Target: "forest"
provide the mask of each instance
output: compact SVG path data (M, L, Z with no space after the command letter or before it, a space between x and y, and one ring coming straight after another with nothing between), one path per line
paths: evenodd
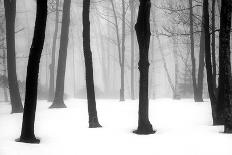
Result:
M39 154L37 155L58 154L118 154L199 155L213 154L231 155L232 131L232 76L231 72L232 22L232 0L67 0L0 0L0 155Z

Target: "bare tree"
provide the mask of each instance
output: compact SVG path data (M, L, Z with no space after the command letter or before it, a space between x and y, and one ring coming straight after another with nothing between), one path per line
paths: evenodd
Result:
M55 70L55 57L56 49L57 37L58 33L59 19L59 0L55 0L56 5L55 14L56 12L55 19L55 28L53 38L52 48L52 52L51 63L49 67L50 71L50 75L49 90L49 96L48 100L51 101L53 101L54 97L54 90L55 90L54 86L55 72L54 74Z
M16 0L10 0L12 1L6 0L4 0L5 11L6 25L6 33L7 53L7 62L8 76L8 80L10 96L12 108L12 113L19 113L23 112L23 108L19 91L19 87L17 82L16 65L15 46L15 27L16 7Z
M95 96L94 86L93 73L92 54L91 50L90 39L90 19L89 21L90 0L83 0L83 14L82 12L83 20L83 45L85 62L86 80L87 97L88 103L89 122L89 128L94 128L101 127L98 120L96 105Z
M224 127L225 127L224 132L227 133L232 133L232 106L231 101L232 103L231 84L231 70L230 51L231 53L230 45L231 23L232 5L232 1L230 0L224 0L222 1L221 2L221 7L220 24L219 45L219 85L217 109L219 113L216 113L222 115ZM207 0L205 0L206 2L207 4Z
M37 95L38 79L39 69L39 64L44 43L47 15L47 0L39 0L41 1L36 1L37 5L36 20L35 22L34 35L30 51L27 69L26 86L26 90L25 101L23 117L22 127L21 134L20 138L15 141L21 142L28 143L38 143L41 141L35 137L34 131L35 111L36 113Z
M149 120L148 109L149 109L148 90L148 82L149 64L148 55L150 40L150 34L151 36L150 27L150 12L151 4L150 0L140 0L140 4L139 9L137 22L135 26L136 33L139 46L139 53L140 57L139 62L140 80L139 93L139 110L138 129L133 133L140 134L151 134L155 132Z
M61 34L60 45L58 63L57 74L56 83L56 87L55 96L52 105L51 104L50 108L66 108L66 106L64 103L64 98L63 100L64 95L64 91L65 75L66 66L67 52L68 45L69 39L69 32L70 16L70 12L71 0L65 0L63 4L63 12L62 21Z

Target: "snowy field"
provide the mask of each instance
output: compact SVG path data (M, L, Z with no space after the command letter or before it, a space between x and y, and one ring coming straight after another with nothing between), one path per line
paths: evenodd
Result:
M93 129L88 129L88 121L87 104L86 100L66 100L67 109L48 109L50 103L43 101L39 101L36 117L36 134L41 140L41 144L27 144L14 142L14 139L19 137L21 128L22 114L10 114L10 106L5 103L0 103L0 155L99 155L188 155L232 155L232 135L220 133L224 130L222 126L215 127L211 126L212 122L211 117L210 105L208 102L200 103L195 103L191 100L185 100L175 101L168 99L160 99L150 101L150 120L157 132L152 135L136 135L131 132L137 127L137 121L138 101L133 101L119 102L116 100L97 100L99 120L103 128Z

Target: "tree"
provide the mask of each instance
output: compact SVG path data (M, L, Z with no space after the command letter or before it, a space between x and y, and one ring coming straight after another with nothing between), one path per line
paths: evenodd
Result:
M120 48L122 48L121 52L122 50L121 65L121 81L120 96L120 101L125 101L125 91L124 93L125 87L124 82L125 66L125 25L126 27L125 22L126 11L125 8L125 0L122 0L122 47Z
M219 122L217 122L216 109L216 102L217 98L216 97L216 93L213 88L214 84L213 83L213 75L211 59L210 41L209 23L209 15L208 4L208 0L204 0L203 3L203 13L204 19L203 17L204 23L205 39L204 38L205 44L205 59L206 67L207 77L208 89L209 97L211 102L212 112L213 120L213 124L217 124Z
M125 2L126 1L122 0L122 37L122 41L120 41L119 27L118 16L117 18L116 8L114 3L113 0L110 0L112 7L114 16L115 24L114 24L116 31L117 43L119 62L121 74L121 80L120 97L120 101L124 101L125 100L124 93L124 79L125 63L125 26L126 22L125 20L126 13Z
M134 54L135 49L134 51L135 45L134 46L135 42L135 38L134 36L135 34L134 28L135 20L135 7L134 0L130 0L129 2L131 13L130 29L131 33L131 99L133 100L135 99L134 88L134 58L135 52Z
M195 66L196 67L195 61L194 48L194 37L193 22L193 11L192 0L189 0L189 8L190 12L189 16L190 22L190 33L191 49L191 53L192 69L192 76L193 88L194 96L194 100L197 101L197 96L196 98L197 90L196 76L195 74L196 70Z
M15 27L16 7L16 0L10 0L12 1L6 0L4 0L5 13L6 23L6 33L7 53L7 62L8 76L8 80L10 96L11 101L12 109L11 113L19 113L23 112L23 108L19 91L19 87L17 81L16 66L15 47Z
M64 98L63 100L64 92L65 73L66 67L67 52L68 44L69 29L70 19L70 10L71 0L65 0L63 6L63 14L62 21L61 34L60 45L58 62L57 77L56 82L56 86L55 97L53 103L50 107L51 108L66 108L66 106L64 103Z
M231 83L231 72L230 51L230 39L231 23L232 5L232 1L230 0L222 0L221 3L220 25L219 44L219 88L218 95L218 105L217 110L219 111L223 118L224 127L224 132L227 133L232 133L232 104Z
M26 86L26 90L25 101L23 117L22 127L21 134L20 138L15 141L21 142L28 143L38 143L41 141L35 137L34 130L35 115L37 102L37 91L38 83L39 65L42 52L44 43L47 15L47 0L39 0L41 1L36 1L37 5L36 18L34 31L34 35L30 51L27 69Z
M140 0L140 4L139 9L137 22L135 26L136 33L139 46L139 57L140 55L139 64L140 77L139 96L139 114L138 125L138 129L134 131L134 133L139 134L151 134L155 132L149 120L148 109L149 109L148 90L148 80L149 64L148 55L150 40L151 33L150 30L150 12L151 4L150 0Z
M56 7L55 11L56 15L55 24L55 28L53 37L52 52L52 61L50 65L50 75L49 90L49 99L47 100L52 101L54 98L54 83L55 75L54 77L55 65L55 61L56 45L58 32L59 20L59 0L54 1L56 2Z
M94 87L93 72L92 55L90 41L90 19L89 21L90 0L83 0L83 11L82 15L83 25L83 45L85 62L86 80L87 97L88 103L89 122L89 128L94 128L101 127L101 126L98 121L97 111L96 107L95 94Z

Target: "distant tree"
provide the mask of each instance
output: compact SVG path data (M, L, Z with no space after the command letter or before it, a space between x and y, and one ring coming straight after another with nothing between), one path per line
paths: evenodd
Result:
M65 74L66 66L67 52L69 36L69 32L70 16L70 10L71 0L65 0L63 6L63 14L62 21L61 34L60 45L58 62L57 75L56 82L56 86L55 97L53 103L50 107L51 108L66 108L66 106L64 103L64 98L63 100L64 94L64 90Z
M114 0L110 0L112 7L114 19L114 24L116 32L117 41L118 55L119 59L118 57L120 67L121 75L120 73L121 77L120 97L120 101L124 101L125 99L124 86L125 62L125 30L126 18L125 20L126 13L125 2L126 1L122 0L122 16L119 18L122 18L122 34L121 38L122 38L120 41L119 24L117 13L116 7L114 3Z
M225 128L224 131L226 133L232 133L232 108L231 79L231 73L230 48L230 44L231 24L232 4L232 0L222 0L221 3L220 25L219 44L219 81L218 101L218 105L217 109L219 113L216 114L221 114L223 118L223 123Z
M95 96L94 85L93 74L93 70L92 55L90 41L90 19L89 21L90 0L83 0L83 11L82 15L83 25L83 46L85 62L86 83L87 95L88 104L89 122L89 128L94 128L101 127L98 120L96 105Z
M53 101L54 97L54 88L55 90L54 86L55 72L54 74L55 70L55 57L56 49L57 37L58 33L59 19L59 0L55 0L56 5L55 12L56 13L55 18L55 28L53 38L52 48L52 52L51 63L49 67L50 71L50 75L49 90L49 96L48 100L51 101Z
M134 88L135 90L134 85L134 61L135 57L134 59L135 55L135 36L134 38L135 34L134 26L135 24L135 4L134 0L129 0L129 4L131 12L130 30L131 32L131 99L133 100L135 99Z
M47 0L43 0L37 1L39 0L36 1L37 5L36 18L34 31L34 35L29 55L28 65L27 67L26 88L25 102L24 109L22 127L21 134L20 138L15 141L27 143L38 143L41 141L35 137L34 131L35 111L36 113L37 97L38 78L39 70L39 66L41 55L43 48L45 36L46 23L47 17Z
M139 96L139 110L138 129L133 133L140 134L151 134L155 132L149 120L149 116L148 111L149 107L148 92L148 80L149 64L148 55L150 40L150 34L151 36L150 27L150 12L151 4L150 0L140 0L140 4L139 9L137 22L135 26L136 33L139 46L139 57L140 55L139 64L140 77Z
M7 54L7 62L8 76L8 80L10 96L11 101L12 109L11 113L19 113L23 112L23 108L19 91L18 83L17 82L16 65L15 46L15 27L16 7L16 0L4 0L5 13L6 25L6 34Z

